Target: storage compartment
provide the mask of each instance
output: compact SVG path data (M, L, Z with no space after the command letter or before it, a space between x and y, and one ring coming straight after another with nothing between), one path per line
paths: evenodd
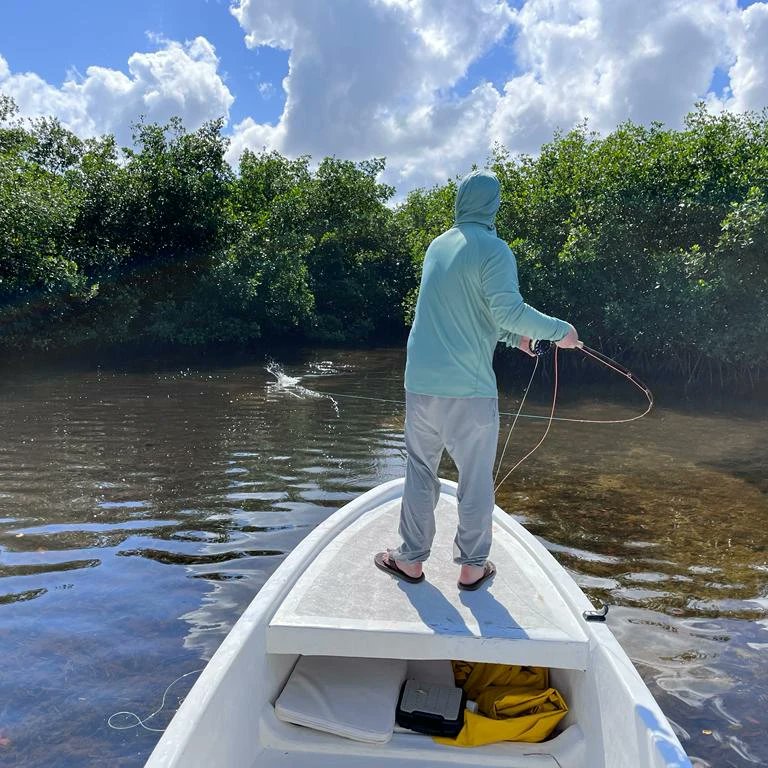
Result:
M275 704L276 719L267 725L275 737L283 731L285 747L329 750L327 740L344 737L355 754L365 754L366 742L380 754L382 750L434 750L436 746L432 737L395 724L395 712L402 683L408 679L444 686L455 685L451 660L395 660L316 656L300 657ZM550 764L540 760L550 754L564 767L579 768L583 746L583 736L576 713L571 709L549 737L541 743L504 742L465 749L441 745L441 752L471 754L477 751L502 755L529 756L531 766ZM560 689L565 697L577 683L570 678L584 674L571 670L550 670L550 685ZM446 755L446 766L454 761Z

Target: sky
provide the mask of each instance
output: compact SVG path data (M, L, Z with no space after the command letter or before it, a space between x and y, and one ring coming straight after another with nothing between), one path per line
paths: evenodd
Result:
M0 0L0 91L13 97L25 117L52 115L82 137L113 133L123 147L131 144L131 124L140 118L161 123L178 114L189 130L222 115L230 142L228 157L234 168L244 149L275 149L291 157L308 154L316 161L329 155L355 160L386 156L383 179L401 192L442 183L486 162L494 146L502 143L510 152L534 153L556 133L584 122L603 135L628 119L647 125L656 120L676 129L698 101L705 101L712 112L760 110L768 106L768 2L743 0L136 0L106 3L89 0Z

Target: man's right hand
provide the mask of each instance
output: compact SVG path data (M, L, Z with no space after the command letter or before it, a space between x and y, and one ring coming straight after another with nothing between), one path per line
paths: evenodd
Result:
M558 347L563 348L577 348L580 344L578 334L575 328L569 324L569 330L565 337L559 341L555 342Z
M536 357L536 356L531 350L531 341L530 337L524 336L520 336L520 341L516 347L529 356Z

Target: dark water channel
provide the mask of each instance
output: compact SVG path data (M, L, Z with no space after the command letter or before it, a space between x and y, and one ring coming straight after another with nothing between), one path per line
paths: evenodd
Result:
M378 483L403 475L402 351L316 351L282 361L285 376L278 382L262 364L5 374L0 384L0 766L142 766L160 734L139 727L126 710L145 718L163 704L163 692L177 677L198 670L283 558L315 526L338 507ZM498 504L522 520L548 547L594 601L610 602L609 623L700 767L725 768L768 764L768 414L765 407L661 400L650 416L636 423L610 426L556 422L546 442L507 482L497 497ZM597 397L589 388L564 385L560 416L620 419L642 409L644 402L629 386L620 395ZM522 418L512 437L509 460L523 455L542 435L542 421ZM161 730L195 679L194 673L172 685L164 708L145 723ZM505 383L502 411L516 408L529 367ZM546 402L534 399L527 411L542 414ZM332 400L317 392L356 395ZM447 460L442 474L455 477Z

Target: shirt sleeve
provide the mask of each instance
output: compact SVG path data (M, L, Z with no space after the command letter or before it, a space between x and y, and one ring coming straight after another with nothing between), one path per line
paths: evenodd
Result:
M481 279L482 289L489 303L491 313L500 330L501 340L508 344L502 334L507 331L520 336L526 336L532 339L558 341L565 337L570 329L569 324L562 320L546 315L525 303L520 293L516 261L510 249L501 241L500 246L486 259L481 271Z
M499 335L498 341L506 345L507 347L514 348L518 347L522 337L518 334L510 331L501 331Z

